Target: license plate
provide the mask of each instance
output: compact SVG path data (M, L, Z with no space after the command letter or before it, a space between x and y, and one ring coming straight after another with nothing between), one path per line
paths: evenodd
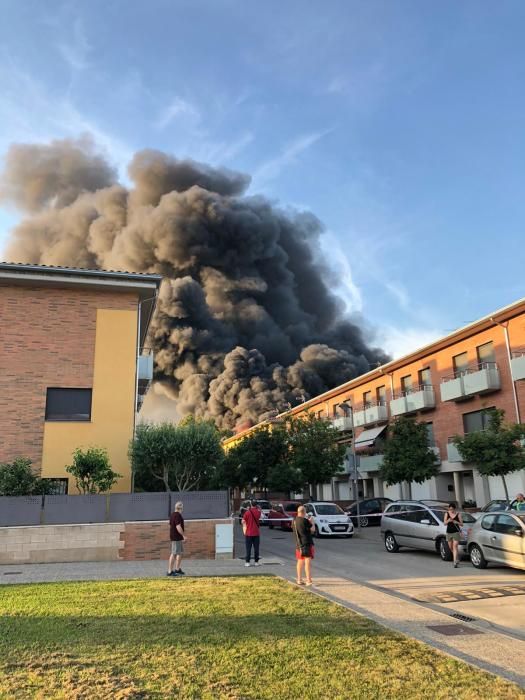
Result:
M342 525L334 525L333 528L334 531L342 531L346 530L346 526Z

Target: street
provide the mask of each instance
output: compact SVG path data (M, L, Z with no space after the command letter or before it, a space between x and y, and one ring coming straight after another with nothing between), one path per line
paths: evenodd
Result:
M351 539L329 538L315 539L314 581L316 574L338 576L428 605L477 619L482 619L519 637L525 638L525 571L491 565L485 570L475 569L468 560L463 560L458 569L453 569L452 564L441 560L437 554L417 550L403 549L397 554L388 554L381 539L379 527L364 528ZM291 533L262 527L261 532L261 560L279 558L291 564L285 575L293 575L295 560L293 537ZM242 558L244 547L242 532L237 524L236 531L236 556Z

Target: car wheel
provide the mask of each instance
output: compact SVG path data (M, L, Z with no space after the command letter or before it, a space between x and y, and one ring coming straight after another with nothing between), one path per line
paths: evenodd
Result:
M475 568L483 569L487 567L487 562L480 547L474 543L470 549L469 553L471 562Z
M440 538L437 544L438 551L440 556L443 561L451 561L453 557L452 553L445 538Z
M364 528L368 527L369 521L368 517L366 516L360 516L359 521L359 525Z
M399 546L396 540L394 535L391 533L386 533L384 540L386 550L390 553L397 553L399 550Z

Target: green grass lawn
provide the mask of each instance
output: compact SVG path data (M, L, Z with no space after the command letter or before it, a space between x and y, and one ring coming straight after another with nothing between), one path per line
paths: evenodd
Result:
M66 700L136 700L140 698L315 699L437 699L525 698L517 687L440 654L423 645L394 634L368 620L273 577L121 581L0 586L0 698L20 700L27 698L60 698Z

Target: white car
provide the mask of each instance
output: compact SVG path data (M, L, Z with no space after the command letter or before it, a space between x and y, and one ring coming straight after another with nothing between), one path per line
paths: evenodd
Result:
M312 516L315 524L315 536L344 536L348 538L353 536L354 529L351 518L335 503L327 502L311 502L304 505L308 516Z

